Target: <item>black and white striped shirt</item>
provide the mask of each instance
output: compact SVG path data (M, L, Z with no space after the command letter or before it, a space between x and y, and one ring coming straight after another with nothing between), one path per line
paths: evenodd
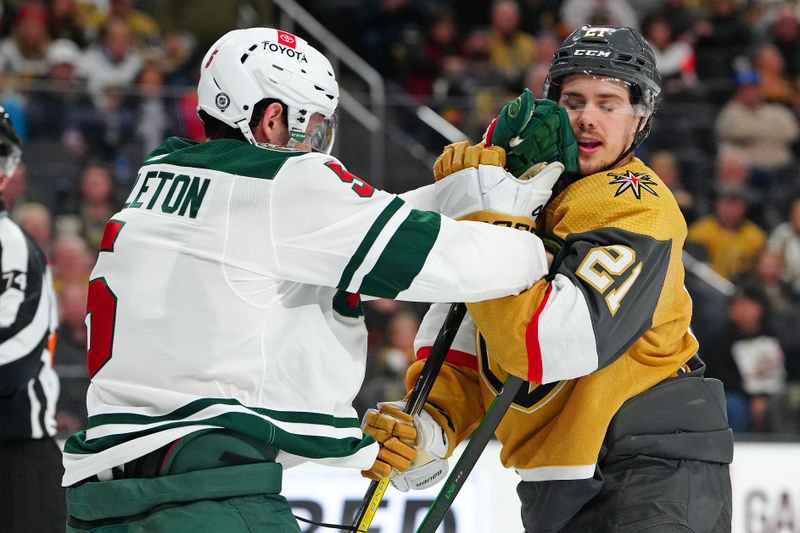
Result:
M6 211L0 211L0 441L44 438L56 434L55 412L59 389L59 380L52 366L51 342L57 327L57 309L51 274L43 251L8 215Z

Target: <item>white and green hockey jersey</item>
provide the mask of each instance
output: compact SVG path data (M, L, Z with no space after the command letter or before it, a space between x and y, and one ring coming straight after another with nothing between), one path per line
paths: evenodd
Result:
M517 293L547 273L542 243L533 234L476 222L458 222L410 205L433 206L429 186L400 197L374 188L350 172L333 156L254 146L234 139L195 143L171 137L146 159L123 209L108 222L96 266L91 275L87 313L89 332L88 363L91 382L87 395L88 429L70 437L65 444L65 486L139 457L189 433L210 428L222 428L264 440L281 451L277 460L287 467L309 460L335 466L370 468L378 446L360 431L360 422L351 404L363 381L366 359L366 334L359 295L430 302L474 301Z

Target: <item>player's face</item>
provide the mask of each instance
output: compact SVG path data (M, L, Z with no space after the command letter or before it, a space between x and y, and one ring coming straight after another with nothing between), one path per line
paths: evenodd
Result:
M631 145L640 119L630 101L629 88L621 81L588 75L575 75L566 78L563 82L559 104L567 110L571 124L578 142L580 174L585 176L610 168L624 151ZM618 164L625 164L633 155L629 155Z

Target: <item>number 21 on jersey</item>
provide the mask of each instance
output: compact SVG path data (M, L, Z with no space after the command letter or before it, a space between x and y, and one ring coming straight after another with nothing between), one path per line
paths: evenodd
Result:
M612 245L592 248L577 269L576 274L603 295L612 317L620 307L622 300L640 274L643 266L641 261L636 265L625 280L612 290L608 290L613 284L625 274L636 261L636 253L632 248L621 245Z

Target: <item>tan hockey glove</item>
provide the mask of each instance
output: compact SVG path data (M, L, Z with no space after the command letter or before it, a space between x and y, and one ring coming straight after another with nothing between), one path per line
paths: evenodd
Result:
M401 408L396 405L388 403L379 404L379 410L371 409L365 415L363 426L363 432L370 435L381 445L376 461L370 469L362 472L362 476L375 480L389 477L396 471L407 471L418 452L414 446L417 433L412 416L403 412Z
M394 487L404 492L411 490L421 490L442 481L446 476L448 469L448 462L444 458L449 453L447 434L428 412L424 411L413 417L403 412L406 402L387 402L379 404L379 409L368 411L364 419L364 432L373 436L381 445L378 457L370 470L362 471L363 476L374 480L389 477Z
M435 180L438 181L453 173L469 167L477 168L481 165L487 165L504 167L506 163L506 153L504 149L497 146L486 146L482 143L471 145L466 141L446 145L442 153L435 161L433 170Z

